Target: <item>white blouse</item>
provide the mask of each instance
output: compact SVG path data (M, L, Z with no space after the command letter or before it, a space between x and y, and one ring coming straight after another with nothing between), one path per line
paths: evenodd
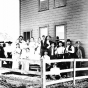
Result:
M56 51L55 50L55 54L64 54L64 52L65 48L63 47L58 47Z

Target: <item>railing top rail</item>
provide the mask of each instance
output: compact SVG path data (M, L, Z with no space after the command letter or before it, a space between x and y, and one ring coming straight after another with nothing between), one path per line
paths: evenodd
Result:
M71 58L73 59L61 59L49 60L42 60L46 63L50 63L63 62L73 62L74 60L77 61L83 62L84 61L88 61L88 59L77 59Z
M77 58L72 58L70 59L59 59L49 60L45 60L43 59L43 62L48 63L63 62L73 62L74 60L77 61L84 62L88 61L87 57L86 59L80 59L82 58L78 59L79 58L75 59ZM40 60L36 60L35 58L35 60L29 59L17 59L20 61L32 61L37 62L35 61L39 62L42 61L40 58ZM11 58L0 58L0 61L13 61L15 59Z
M16 59L10 58L0 58L0 61L14 61ZM31 60L33 59L17 59L20 61L35 61L33 62L37 61L40 62L40 60L35 60L37 59L33 60L35 59Z

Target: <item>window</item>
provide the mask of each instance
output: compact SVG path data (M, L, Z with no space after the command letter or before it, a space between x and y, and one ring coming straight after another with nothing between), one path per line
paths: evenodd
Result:
M66 29L65 25L57 25L55 26L56 32L56 36L58 36L61 42L62 40L64 42L66 39L66 34L65 36L66 32L66 31L65 27Z
M28 38L29 40L32 36L32 31L25 31L27 32L23 32L23 35L25 42Z
M39 34L42 39L42 35L43 35L47 36L48 34L48 26L43 26L45 27L40 27L39 30Z
M38 0L39 4L39 11L44 11L49 9L49 0Z
M66 6L66 1L68 0L54 0L54 8L58 8Z

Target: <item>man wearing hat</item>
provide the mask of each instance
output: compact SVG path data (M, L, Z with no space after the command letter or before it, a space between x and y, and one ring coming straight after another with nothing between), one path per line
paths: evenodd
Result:
M67 42L65 52L65 58L69 59L70 58L74 58L74 51L75 53L74 45L73 47L70 39L67 39Z
M72 44L70 39L67 39L67 45L66 46L64 58L69 59L74 58L74 54L75 50L73 45ZM68 69L71 68L73 68L73 62L66 62L66 65ZM70 73L72 74L68 74L67 76L72 76L74 74Z
M40 52L42 57L44 54L45 49L46 51L45 42L45 35L42 36L41 45L41 51Z

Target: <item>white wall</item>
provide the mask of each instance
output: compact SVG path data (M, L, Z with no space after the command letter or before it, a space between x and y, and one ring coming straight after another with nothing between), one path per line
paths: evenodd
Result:
M6 41L10 40L15 41L19 35L19 0L0 0L0 41L2 41L4 39Z

